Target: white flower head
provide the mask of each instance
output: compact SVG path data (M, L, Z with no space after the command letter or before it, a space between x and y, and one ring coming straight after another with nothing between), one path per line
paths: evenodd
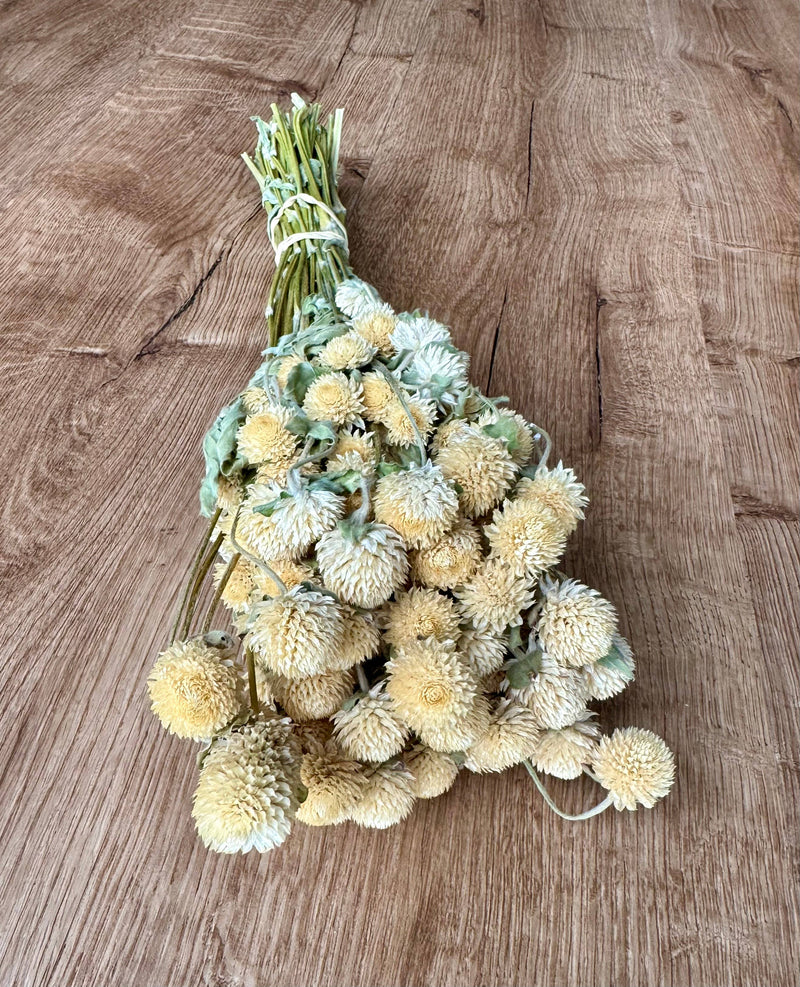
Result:
M621 635L614 633L611 648L608 654L581 669L590 697L599 700L605 700L621 692L633 680L635 672L635 662L631 647Z
M433 320L426 317L405 318L401 317L398 322L391 336L392 343L397 353L406 352L412 352L417 353L427 345L433 343L451 343L451 335L447 327Z
M546 578L541 583L544 598L537 626L537 632L542 645L551 657L563 665L579 667L595 662L609 653L617 624L615 608L596 591L572 579L556 582Z
M600 731L594 720L595 713L585 711L573 724L558 730L549 729L542 734L533 756L534 763L538 769L555 777L566 779L578 778L582 773L584 765L591 763L596 752Z
M385 683L381 682L372 688L367 695L361 697L348 709L341 710L334 715L334 737L338 746L347 756L361 761L379 763L397 755L402 751L409 734L408 729L395 714L391 700L385 690Z
M344 522L320 538L316 548L317 560L325 585L339 596L344 602L367 609L377 607L390 597L392 593L404 583L409 567L403 539L394 528L379 522L358 526Z
M335 298L337 307L345 316L354 317L364 310L374 306L380 302L380 298L373 287L357 277L351 276L337 286Z
M428 547L443 536L454 524L458 515L458 497L452 484L447 481L439 468L428 461L422 466L411 466L405 470L387 474L378 480L374 502L374 513L378 520L393 527L411 548Z
M488 558L466 584L455 590L455 594L460 603L464 616L472 621L475 627L501 634L510 626L519 626L522 622L522 613L533 605L535 594L532 582L523 576L519 575L502 559Z

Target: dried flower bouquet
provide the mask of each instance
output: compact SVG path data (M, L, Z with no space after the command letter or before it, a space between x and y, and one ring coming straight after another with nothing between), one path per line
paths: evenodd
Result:
M254 157L243 156L259 185L277 265L266 311L270 345L247 388L220 415L203 443L207 469L201 490L202 511L210 520L186 584L170 644L155 663L148 681L153 711L171 733L203 743L193 816L205 846L226 853L269 850L286 839L293 819L310 826L352 822L382 829L403 820L419 800L447 792L462 769L483 774L524 764L549 806L566 818L586 818L608 808L652 807L673 785L674 759L663 741L645 729L625 728L603 737L588 704L617 694L634 678L634 657L618 630L615 609L600 594L556 569L587 504L584 488L570 468L550 464L551 443L545 431L469 384L467 355L455 348L448 328L418 311L398 314L350 270L344 212L335 189L342 111L326 119L296 96L288 114L273 106L270 121L256 120L258 139ZM552 803L539 772L568 780L587 772L608 794L599 804L577 817L567 817ZM220 602L229 607L235 635L211 628Z

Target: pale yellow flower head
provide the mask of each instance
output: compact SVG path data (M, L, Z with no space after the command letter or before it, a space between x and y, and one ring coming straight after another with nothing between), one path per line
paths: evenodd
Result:
M418 798L427 799L438 797L450 789L456 780L459 769L450 754L434 750L422 745L415 748L405 759L406 767L415 779L412 786L414 795Z
M565 550L566 538L563 527L549 508L540 503L516 500L505 502L500 510L494 511L492 523L485 525L484 530L494 556L503 560L519 575L536 576L555 565L561 558Z
M410 548L428 547L440 539L454 524L458 515L458 498L454 488L444 477L438 468L428 461L421 467L412 466L407 469L385 475L378 480L374 500L374 512L377 520L394 528Z
M481 428L498 423L510 429L513 435L513 449L509 447L509 453L515 463L519 466L523 466L530 460L534 444L531 426L523 416L509 409L500 408L487 411L477 419L477 427Z
M413 446L417 441L414 424L425 441L432 430L437 408L433 402L410 395L406 398L407 412L402 403L396 396L387 404L381 420L387 430L386 438L389 444L404 447Z
M485 627L477 628L471 625L467 625L461 631L458 641L458 650L478 678L482 679L500 669L507 657L506 644L505 639L502 634L491 630Z
M554 469L550 470L541 466L533 479L525 477L520 480L515 489L515 499L519 501L537 502L549 508L555 514L567 535L571 534L577 526L578 521L583 519L588 500L584 493L585 488L577 479L572 469L565 468L560 461Z
M569 579L562 582L543 580L542 587L544 598L537 626L537 632L542 645L551 657L561 664L574 667L579 667L593 663L609 653L617 625L616 612L613 606L596 591L574 580Z
M286 594L254 605L249 630L245 639L245 647L252 650L256 658L268 671L293 679L300 679L323 673L336 664L343 631L343 610L330 596L298 586L289 590Z
M377 607L405 582L408 566L404 541L394 528L378 522L357 526L345 521L319 539L316 548L317 561L325 586L337 594L342 601L367 609Z
M275 406L270 409L248 417L240 427L237 434L237 444L238 450L250 464L258 464L266 462L281 464L292 461L295 456L297 448L297 437L285 428L293 416L290 410L279 406Z
M291 589L303 582L313 582L313 572L307 564L288 559L270 559L267 564L285 585L287 589ZM252 565L253 579L254 588L259 596L274 597L279 596L282 591L271 575L264 568Z
M296 812L298 821L311 826L334 825L344 821L357 803L363 796L367 787L367 780L358 762L345 758L329 744L321 751L304 754L301 767L301 779L309 794Z
M351 811L349 818L362 827L383 829L399 823L409 815L414 805L413 777L400 763L383 765L371 770L366 768L365 773L367 783L365 792Z
M157 659L148 677L148 686L152 710L168 731L184 739L200 740L207 739L228 724L238 713L241 705L236 674L230 663L221 659L219 650L205 644L201 639L174 642Z
M289 679L282 676L273 676L269 681L276 700L295 722L308 722L331 716L352 693L355 683L355 674L350 670L335 670L299 679Z
M294 368L300 364L306 362L304 357L298 354L292 353L281 360L275 375L277 382L281 389L285 388L288 382L289 375Z
M453 418L443 422L437 427L434 433L431 445L432 453L437 454L446 447L453 441L461 437L467 436L471 434L473 430L469 422L463 419L457 418Z
M473 744L466 752L465 766L471 771L479 773L497 772L502 771L532 756L540 736L540 728L533 712L526 707L511 700L501 700L493 710L488 728Z
M452 642L444 643L430 639L407 644L386 665L388 676L387 690L398 715L428 746L441 751L465 750L480 734L488 723L488 708L478 692L475 676L453 649Z
M241 397L243 406L245 411L248 416L253 416L272 411L277 403L263 387L251 386L241 393Z
M599 700L605 700L621 692L634 677L635 671L635 663L633 654L629 644L620 634L614 633L612 640L612 649L607 655L583 667L581 671L590 697Z
M461 519L440 539L428 547L415 552L410 556L412 580L432 588L451 589L468 581L475 572L482 558L479 532L469 520Z
M473 429L455 436L436 454L435 461L445 478L457 484L461 490L459 497L463 513L469 517L478 517L494 507L504 496L512 484L516 475L517 468L503 441Z
M376 354L376 347L355 331L351 331L328 341L319 353L319 359L321 363L337 371L358 368L370 362Z
M270 549L264 558L283 557L297 558L303 555L320 536L332 529L343 515L345 505L344 498L330 491L299 485L289 497L277 484L263 485L254 484L249 493L247 503L253 507L278 502L270 518L273 523L269 543L262 546Z
M342 609L344 618L343 631L337 659L331 669L347 670L377 654L381 645L381 632L372 613L360 613L345 604Z
M308 386L303 403L303 410L310 419L320 421L328 421L340 426L353 424L363 427L363 416L365 409L362 399L363 395L361 383L341 372L329 372L318 377Z
M384 637L391 645L402 647L421 639L432 638L441 641L453 641L459 636L459 619L454 605L450 598L436 590L413 587L409 591L397 594L395 601L387 606Z
M397 399L394 391L383 375L375 371L364 373L362 380L362 399L365 409L365 417L372 421L382 422L386 416L387 410Z
M675 765L674 756L662 739L648 730L632 727L615 729L610 737L602 737L592 763L593 770L602 786L609 791L615 807L619 810L636 810L638 803L650 808L670 791L674 781Z
M237 544L247 552L263 560L287 556L288 552L277 536L275 520L252 509L258 504L258 494L267 488L261 484L253 484L250 490L256 493L256 500L252 502L248 495L238 512L235 535ZM231 525L226 523L227 533L231 532ZM230 552L237 551L231 544Z
M240 557L231 571L221 595L222 602L230 608L236 611L246 610L249 605L250 595L254 587L254 566L247 560ZM228 568L228 563L218 563L214 566L213 575L214 588L218 588Z
M501 633L511 626L519 626L522 622L521 614L533 605L535 595L532 583L525 577L519 576L503 559L489 557L465 585L455 591L465 617L472 620L475 627Z
M351 428L338 432L336 443L327 461L327 472L338 472L353 469L367 476L371 476L375 473L376 459L376 452L374 442L374 436L372 432L360 433Z
M382 762L397 755L402 751L409 734L407 728L398 718L383 683L379 683L348 709L342 709L334 715L334 738L340 749L348 756L364 762Z
M267 715L242 727L236 728L215 741L203 762L193 804L193 815L199 836L208 849L223 853L264 852L282 843L289 833L298 804L299 776L299 751L288 721Z
M332 722L328 719L321 719L302 723L293 723L293 729L303 753L319 754L323 752L332 735Z
M229 478L221 475L218 479L217 484L217 506L228 512L234 513L243 500L245 493L244 484L238 479Z
M550 729L563 729L578 720L585 711L585 707L588 697L584 680L578 670L561 666L546 654L541 656L541 671L533 676L529 685L522 689L508 689L508 696L532 710L543 727Z
M594 714L587 711L574 723L560 730L547 730L542 734L533 756L535 766L540 770L553 776L565 779L577 778L582 774L584 765L591 764L597 749L597 740L600 734L599 728L593 721Z
M353 329L378 350L382 356L391 356L394 352L394 347L391 341L391 335L395 328L397 321L396 317L391 307L385 304L379 304L360 311L352 320Z

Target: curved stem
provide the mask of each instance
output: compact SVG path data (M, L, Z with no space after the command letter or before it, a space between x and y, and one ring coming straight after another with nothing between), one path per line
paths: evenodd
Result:
M597 775L591 770L585 766L583 768L583 772L594 781L600 785L600 781Z
M287 586L272 568L265 562L242 547L237 541L235 537L236 530L239 520L241 508L239 508L233 522L229 538L235 550L241 555L266 572L278 587L282 595L287 594Z
M362 476L360 488L362 499L361 505L351 516L350 520L354 526L359 526L364 525L367 521L371 504L370 496L371 488L371 482L366 476Z
M218 507L212 516L205 532L199 548L191 564L181 601L175 619L170 638L170 644L173 643L180 627L184 609L187 603L192 588L213 531L222 513L222 508Z
M562 818L569 821L580 821L585 820L601 813L612 805L612 799L610 795L605 798L602 802L583 813L576 815L572 815L565 813L556 806L529 760L525 759L523 763L547 805L558 815Z
M184 638L189 633L195 610L202 585L209 570L215 559L224 539L224 535L220 533L209 549L196 573L181 627L181 634Z
M550 436L545 430L534 424L532 427L535 431L534 440L543 438L545 442L544 450L537 465L537 469L546 466L552 447L552 441Z
M359 688L365 693L369 693L370 685L363 667L363 663L359 663L356 667L357 679L358 677Z
M373 368L378 370L390 386L401 405L408 418L413 430L415 436L420 457L420 466L424 465L427 459L427 448L414 418L407 403L406 397L402 392L397 380L389 370L379 361L375 361Z
M240 554L236 553L231 559L227 566L209 606L202 627L201 633L205 634L210 631L212 620L223 593L234 570L240 558Z
M312 455L302 458L291 467L291 472L299 471L304 466L318 461L326 456L332 449L336 443L336 439L332 440L328 439L329 444L328 445Z

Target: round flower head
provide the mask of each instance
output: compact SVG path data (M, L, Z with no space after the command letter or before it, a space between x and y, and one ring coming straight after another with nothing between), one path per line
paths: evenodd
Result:
M472 672L453 649L452 642L445 643L429 640L406 644L387 664L388 680L387 689L397 713L406 724L415 731L426 744L436 750L445 751L465 750L487 726L488 708L477 690L477 682Z
M569 579L559 583L544 579L542 585L544 598L537 626L537 632L542 645L551 657L561 664L576 667L587 665L596 661L609 653L616 628L616 613L614 607L596 591L574 580Z
M304 754L301 767L301 779L308 792L307 797L298 809L296 819L310 826L334 825L344 821L365 792L367 781L359 763L344 757L329 744L322 751Z
M555 565L563 555L566 539L563 527L549 508L537 502L506 501L501 509L494 512L493 521L484 528L493 555L505 561L518 574L537 576L543 571Z
M287 552L276 536L274 519L252 509L259 504L258 496L268 489L267 485L255 483L251 486L250 491L256 499L252 501L249 493L236 515L236 541L245 551L263 560L272 559L281 555L286 556ZM237 550L231 544L229 555ZM228 535L232 528L228 525Z
M453 603L447 596L435 590L413 587L409 591L398 594L394 602L388 605L386 614L387 624L384 634L385 639L391 644L398 647L427 638L434 638L439 641L454 640L459 636L459 620Z
M293 729L303 754L309 753L318 754L323 752L332 735L332 725L329 719L323 719L302 723L293 723Z
M395 352L390 338L397 323L397 319L391 307L385 304L379 304L363 309L353 318L352 323L353 329L378 350L382 356L391 356Z
M250 627L245 639L245 648L252 649L256 658L268 671L293 679L321 674L336 664L343 631L343 614L340 606L328 595L298 586L281 596L253 605Z
M365 409L362 399L363 394L361 384L352 378L341 372L329 372L315 378L307 389L303 403L303 410L308 417L316 421L329 421L336 425L344 425L355 424L362 428Z
M147 678L152 710L169 732L186 739L199 740L207 739L231 721L240 710L237 676L230 663L221 659L219 650L206 644L200 639L175 642L159 656Z
M328 341L319 353L319 359L321 363L335 370L355 369L369 363L376 354L376 347L370 343L361 335L353 330Z
M448 532L428 547L415 552L410 556L412 579L416 582L432 588L449 589L461 585L470 579L475 572L482 557L481 552L480 536L474 525L466 519L462 519Z
M382 765L370 771L365 772L366 788L361 798L352 809L349 818L362 827L383 829L399 823L409 815L413 807L414 800L413 787L413 778L401 763Z
M252 416L266 412L272 411L276 403L264 388L256 386L250 386L243 391L240 396L242 401L243 408L248 416Z
M300 679L288 679L282 676L273 676L270 682L275 697L286 712L295 722L307 722L331 716L353 692L355 677L352 671L344 671L336 670Z
M215 741L203 762L193 804L193 815L199 836L208 849L223 853L264 852L282 843L289 833L298 804L299 775L298 768L298 751L287 720L261 717L256 721L235 729Z
M497 772L502 771L532 756L540 736L540 730L535 716L529 709L510 700L501 700L492 713L489 727L466 752L465 766L470 770L478 773Z
M451 343L451 335L447 327L427 317L417 317L409 319L403 318L399 319L391 336L391 341L397 353L406 352L418 352L429 343Z
M343 314L349 317L353 317L364 311L372 308L381 301L374 288L355 276L351 276L337 285L335 294L336 306Z
M577 670L560 666L547 654L541 656L541 671L532 677L529 685L522 689L508 689L508 695L516 701L526 706L533 711L541 725L549 729L560 729L570 725L580 718L585 711L585 706L588 696L583 678Z
M367 609L379 606L405 581L408 565L404 542L395 529L383 523L372 523L357 525L343 522L320 538L316 547L317 562L326 586L338 595L344 602Z
M670 791L674 780L675 763L673 755L662 739L648 730L632 727L615 729L610 737L602 737L592 763L593 769L600 784L609 791L614 805L619 810L635 810L638 803L650 808Z
M344 605L343 610L344 619L343 631L336 663L331 667L340 670L347 670L377 654L381 645L381 633L372 614L361 614L352 608Z
M584 765L591 764L597 749L597 739L601 733L592 719L595 715L587 711L574 724L559 730L547 730L542 734L533 756L535 765L539 770L562 779L574 779L582 774Z
M327 472L342 472L353 469L365 476L371 476L375 473L376 459L376 453L373 432L359 433L347 428L338 434L336 443L327 460Z
M620 693L634 677L635 667L634 657L628 642L616 632L612 639L612 647L608 654L594 662L583 667L582 672L589 696L593 699L604 700Z
M410 395L406 398L407 412L400 400L395 395L393 401L388 403L381 419L387 430L387 443L405 448L414 445L417 440L414 425L425 441L432 430L437 408L433 403L415 396ZM410 419L408 412L412 415Z
M374 501L374 512L377 520L394 528L411 548L428 547L440 539L455 523L458 512L458 498L454 488L444 477L438 468L428 460L422 467L412 466L405 470L387 474L378 480Z
M217 506L224 511L234 514L244 498L245 490L244 486L240 479L236 478L229 478L221 475L218 479L217 484Z
M475 627L502 633L510 626L519 626L522 622L521 613L533 605L535 594L530 581L516 574L506 562L497 558L488 558L467 583L456 591L464 615L472 621Z
M414 355L410 365L404 373L402 378L415 388L420 397L429 398L434 397L439 408L446 410L457 404L461 393L467 387L468 354L457 350L450 345L439 343L430 343L417 350Z
M344 512L344 499L331 491L313 488L298 484L290 497L276 485L265 488L266 502L277 503L270 519L274 521L273 550L267 558L281 555L295 557L303 555L321 535L333 528ZM251 491L250 501L254 503L256 494Z
M249 417L240 427L237 434L237 449L250 464L258 464L266 462L277 463L284 463L293 459L297 448L297 437L285 428L293 416L289 409L277 405L267 410Z
M455 782L458 772L458 767L451 756L447 753L436 751L423 745L415 748L405 759L406 767L414 777L413 788L414 795L418 798L428 799L437 797L449 790Z
M497 408L486 412L478 418L477 427L482 428L499 425L511 432L511 439L508 446L508 450L514 462L519 466L523 466L530 460L534 443L530 425L523 416L508 409Z
M408 736L408 729L395 715L391 701L384 688L384 683L379 683L348 709L342 709L334 715L334 738L340 749L348 756L363 762L382 762L397 755L402 751Z
M254 566L244 558L240 557L229 574L221 595L221 599L226 606L235 611L242 611L248 609L251 593L254 588ZM215 587L219 587L228 569L228 563L216 563L213 572L213 580Z
M473 430L469 422L460 418L452 418L439 425L434 434L431 446L433 453L437 454L451 443L459 438L472 434Z
M367 419L377 422L382 422L385 418L389 407L397 400L396 395L392 387L381 373L373 371L365 373L362 379L362 400L365 410L364 414Z
M576 478L572 469L565 468L560 461L555 468L550 470L542 466L536 472L535 478L522 478L518 483L515 490L515 498L519 501L535 501L547 507L553 512L564 529L566 535L571 534L577 526L578 521L583 519L588 500L584 493L585 488Z
M479 680L499 670L506 659L506 645L504 637L500 634L485 628L480 629L469 625L461 631L458 641L458 649L465 661L474 672Z
M461 490L459 497L463 513L470 517L477 517L487 512L501 500L514 481L517 469L503 441L471 428L463 434L456 437L437 453L436 462L445 477L458 485Z
M283 390L287 385L289 376L292 370L297 366L306 362L304 355L293 353L282 359L279 363L275 374L275 378L279 386Z
M313 581L313 573L310 567L306 564L287 559L269 559L269 567L289 590L305 582ZM254 589L259 597L275 597L281 595L282 589L275 581L272 575L262 568L252 565Z

